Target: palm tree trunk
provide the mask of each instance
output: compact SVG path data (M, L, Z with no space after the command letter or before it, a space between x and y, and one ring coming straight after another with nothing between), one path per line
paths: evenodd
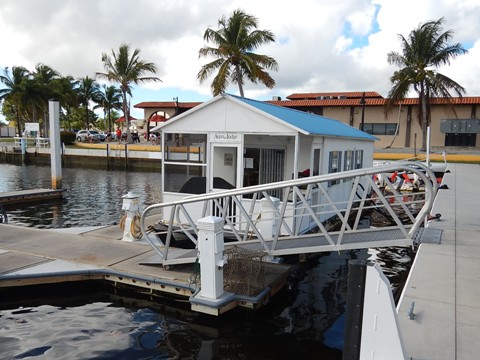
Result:
M123 97L123 105L124 117L125 121L127 138L126 141L128 144L131 143L130 126L129 116L128 112L127 103L126 95L127 97L126 91L122 89Z
M88 109L88 105L85 106L86 116L86 128L88 131L89 127L89 122Z
M49 129L49 116L48 111L45 110L44 112L43 129L43 135L40 137L49 137L49 133L48 135Z
M425 89L423 83L421 85L421 92L420 96L421 104L421 122L422 138L422 142L421 151L426 151L427 141L427 112L426 110L427 106L426 102Z
M19 112L18 107L16 111L16 115L15 113L16 117L17 127L18 132L18 136L22 137L23 134L21 128Z
M243 99L244 95L244 92L242 82L240 68L238 64L236 66L236 73L237 81L239 88L240 95Z

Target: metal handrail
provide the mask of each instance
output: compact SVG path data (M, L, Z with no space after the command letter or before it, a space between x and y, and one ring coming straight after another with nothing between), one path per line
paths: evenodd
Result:
M393 221L391 228L398 230L405 241L412 243L414 235L430 212L436 192L436 179L432 171L420 162L396 162L391 164L330 174L315 176L210 193L189 196L181 200L150 205L142 212L140 223L143 236L164 263L168 258L171 240L175 233L181 232L196 245L196 236L198 232L195 219L189 214L188 204L203 203L202 217L210 215L209 209L216 209L220 216L225 219L225 229L231 232L235 244L251 244L253 240L245 241L252 238L270 255L274 256L282 252L276 246L286 239L311 239L313 234L300 233L302 219L311 222L318 230L315 236L323 238L326 249L339 249L344 246L343 241L349 234L362 232L358 229L362 213L380 207ZM380 173L391 173L396 171L414 173L425 183L425 190L414 194L418 197L423 196L421 210L415 216L408 206L419 203L418 199L409 203L403 200L403 196L387 178L386 182L391 191L390 195L385 195L375 181L374 176ZM253 205L247 210L242 200L244 196L252 194L252 202L257 201L257 194L262 194L273 210L271 215L277 219L271 237L264 236L258 224L258 213L253 212ZM167 227L165 244L160 243L157 237L152 238L152 231L147 231L146 220L152 213L161 211L171 207L169 220L163 224ZM349 200L336 202L330 197L329 182L353 179ZM295 203L284 200L276 210L267 192L280 189L293 193ZM334 231L327 228L325 219L334 216L341 222L340 230ZM412 224L405 225L396 213L394 207L399 207ZM310 200L316 189L323 201L318 204L312 204ZM231 216L227 214L233 208L239 211ZM288 205L292 213L291 217L286 216ZM355 218L353 225L348 224L351 217ZM371 204L374 198L377 204Z

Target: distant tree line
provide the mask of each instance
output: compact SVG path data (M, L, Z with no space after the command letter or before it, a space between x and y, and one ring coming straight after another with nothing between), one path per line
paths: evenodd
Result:
M102 129L112 129L112 119L118 115L115 111L121 109L122 99L120 89L114 86L100 85L93 79L88 77L76 79L70 76L64 76L46 64L36 64L34 71L21 66L16 66L4 69L0 79L4 86L0 91L0 97L2 101L2 112L8 121L14 121L18 134L22 134L25 122L39 122L41 130L47 133L48 125L48 103L51 98L59 102L62 110L60 115L61 127L69 130L94 127ZM94 110L103 109L105 115L103 119L99 119Z

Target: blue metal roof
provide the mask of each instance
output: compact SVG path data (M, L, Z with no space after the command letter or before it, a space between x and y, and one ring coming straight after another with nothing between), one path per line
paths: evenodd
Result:
M318 115L271 104L264 102L240 97L235 95L227 94L261 111L269 114L287 123L312 135L316 135L338 137L347 137L375 141L377 138L367 133L341 122L337 120Z

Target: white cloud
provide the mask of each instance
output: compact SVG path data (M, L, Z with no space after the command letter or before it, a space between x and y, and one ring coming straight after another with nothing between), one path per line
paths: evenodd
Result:
M365 35L372 31L372 27L376 8L372 6L367 9L368 10L363 9L360 11L355 12L346 17L348 21L351 26L352 31L356 34Z
M398 33L406 36L413 28L426 21L446 17L445 30L454 29L454 40L471 47L469 54L456 59L451 66L441 70L465 87L470 95L480 95L480 83L474 80L480 78L480 22L480 10L477 0L407 0L400 2L388 0L347 0L333 2L329 0L300 0L287 6L277 1L239 0L136 0L1 0L0 5L0 19L2 50L0 67L22 65L31 69L39 62L49 65L62 74L78 77L93 76L95 72L102 71L101 54L118 48L121 43L128 43L141 50L141 58L157 64L162 82L148 85L148 89L158 89L158 95L153 99L142 98L140 90L134 93L134 102L153 100L170 100L170 91L197 93L199 100L210 94L209 81L200 86L196 78L199 69L208 59L198 57L198 50L204 45L203 34L207 27L216 28L218 19L238 7L257 17L261 29L268 29L275 33L277 41L256 51L275 57L279 64L279 72L271 74L276 81L276 89L270 90L259 85L247 84L245 95L262 99L277 95L284 96L296 92L376 90L386 96L390 86L389 77L395 69L386 62L386 53L399 49ZM361 45L357 44L358 37L367 37L368 41ZM375 15L379 30L372 34ZM233 86L228 90L237 94L237 89Z
M335 49L338 55L339 54L340 54L347 50L353 43L353 40L342 35L338 38L337 39L335 45Z

